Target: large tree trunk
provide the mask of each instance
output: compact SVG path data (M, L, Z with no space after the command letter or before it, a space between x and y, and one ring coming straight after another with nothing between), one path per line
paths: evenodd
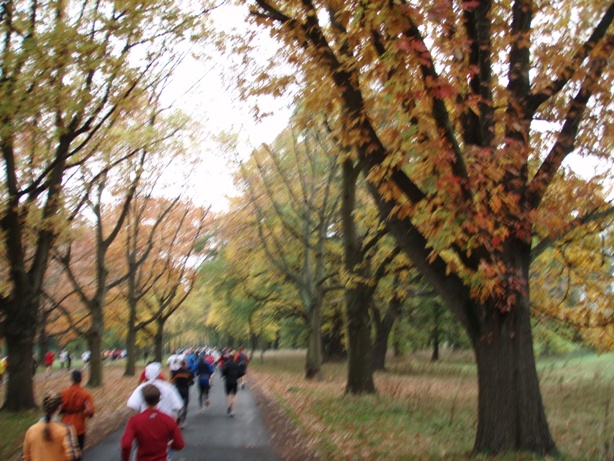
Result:
M38 297L29 305L25 302L11 302L9 309L15 309L16 315L7 316L5 326L5 335L8 352L8 372L9 376L5 400L3 408L10 411L19 411L37 407L34 399L32 374L32 366L34 339L36 328L36 312L38 304Z
M369 311L371 296L364 293L369 293L370 289L359 283L355 288L346 289L347 326L348 334L348 371L346 387L346 393L356 394L369 393L376 393L373 379L373 370L371 338L371 325Z
M354 167L352 160L348 159L343 162L341 219L343 226L344 258L345 266L348 271L356 280L346 287L345 298L348 345L348 371L346 387L346 393L358 394L365 393L375 393L375 388L373 380L373 364L371 358L372 351L371 338L371 324L369 311L374 290L367 286L368 274L364 264L364 254L362 243L358 237L354 217L356 205L356 183L359 170Z
M310 379L317 380L321 379L322 350L321 331L321 308L319 303L314 303L308 313L308 338L305 371L305 378Z
M488 327L489 333L480 338L472 338L477 360L479 392L478 403L478 424L474 450L478 452L487 452L498 453L519 450L526 450L537 453L556 453L556 448L548 427L541 396L534 357L528 300L524 298L510 313L504 314L497 312L483 321L484 328Z
M154 341L155 345L154 357L155 361L162 363L163 355L163 341L164 329L165 321L159 318L155 325L157 326Z
M48 348L49 337L46 330L47 318L47 313L42 309L41 309L39 326L38 327L39 332L38 337L38 354L37 359L39 364L44 364L44 357L47 352Z
M102 328L94 326L92 326L87 333L88 346L90 351L91 351L89 373L89 379L87 385L89 387L102 387L103 383L102 363Z
M135 376L136 364L136 341L137 333L135 328L133 324L129 324L126 336L126 348L127 352L126 363L125 367L124 376Z

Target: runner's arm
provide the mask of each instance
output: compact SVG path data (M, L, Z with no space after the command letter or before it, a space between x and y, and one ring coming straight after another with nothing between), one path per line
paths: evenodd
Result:
M134 430L132 423L132 417L128 422L125 430L120 442L121 450L121 456L122 461L130 461L130 456L135 435Z

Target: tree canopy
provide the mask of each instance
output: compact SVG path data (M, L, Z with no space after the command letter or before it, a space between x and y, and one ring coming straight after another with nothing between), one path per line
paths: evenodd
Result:
M328 111L342 146L353 151L362 168L381 215L399 245L465 328L475 350L479 373L478 423L475 450L496 452L521 449L544 453L556 451L545 417L535 368L530 322L531 304L529 272L532 262L556 241L582 235L603 235L611 224L612 207L605 188L611 179L612 63L614 4L610 1L448 0L387 2L358 0L288 1L253 0L237 2L249 5L254 32L266 31L280 43L281 50L246 87L246 94L278 94L298 87L306 109ZM576 157L599 160L602 171L586 179L564 161ZM605 246L593 247L593 253L609 259ZM584 310L599 310L598 304L584 303ZM602 285L603 292L611 294L611 286Z

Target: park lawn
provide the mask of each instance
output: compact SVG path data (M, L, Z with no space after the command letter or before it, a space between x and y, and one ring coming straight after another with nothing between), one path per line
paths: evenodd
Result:
M495 457L470 455L475 434L477 397L476 372L471 353L445 353L440 363L431 363L427 354L419 353L402 360L389 362L389 372L376 373L375 380L378 395L356 396L343 395L347 369L343 363L324 364L323 381L307 383L303 378L303 354L295 352L281 353L265 354L263 363L257 355L250 365L263 391L278 402L293 424L297 425L323 460L484 460L491 459L517 461L540 459L529 453ZM541 386L551 431L561 453L560 460L612 460L614 446L612 407L614 394L614 353L600 355L586 354L539 360Z

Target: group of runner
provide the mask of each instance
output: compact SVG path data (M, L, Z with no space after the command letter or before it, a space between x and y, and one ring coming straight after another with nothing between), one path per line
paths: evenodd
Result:
M166 361L169 375L168 382L164 376L161 362L149 362L139 380L139 385L128 399L127 406L138 412L128 422L120 442L123 461L129 461L135 441L137 448L136 460L167 459L173 450L181 450L185 444L180 429L185 428L191 385L198 383L198 406L201 412L210 404L209 393L214 375L219 371L224 384L228 416L233 417L239 386L239 380L243 380L241 386L245 385L244 378L249 360L242 347L235 352L227 348L220 352L214 349L174 351Z
M138 386L127 401L127 406L138 413L129 419L120 442L122 461L129 461L134 443L137 445L136 460L165 460L173 450L181 450L185 444L180 429L185 427L191 386L197 383L199 408L201 412L210 404L209 393L214 376L218 373L224 381L227 415L234 417L238 389L245 386L244 378L249 358L242 347L236 351L226 348L220 352L215 349L188 350L173 352L166 362L168 369L168 381L165 376L161 362L149 362L140 377ZM23 448L23 461L80 461L85 443L86 419L94 416L94 404L90 393L81 387L82 375L80 369L71 372L71 384L61 392L49 392L44 396L42 404L44 417L26 431Z

